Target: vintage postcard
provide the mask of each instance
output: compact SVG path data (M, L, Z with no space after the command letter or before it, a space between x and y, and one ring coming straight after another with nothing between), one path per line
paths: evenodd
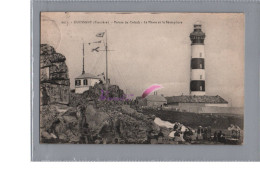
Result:
M41 12L40 76L40 143L73 144L176 144L239 145L243 144L244 128L244 37L245 33L244 14L240 13L123 13L67 12Z

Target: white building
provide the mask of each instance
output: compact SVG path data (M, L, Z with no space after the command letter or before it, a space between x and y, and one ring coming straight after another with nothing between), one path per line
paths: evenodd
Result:
M103 77L92 75L94 74L86 73L85 74L84 54L84 42L83 44L83 59L82 74L79 76L75 78L75 93L81 94L86 91L89 90L90 87L93 86L103 80L100 79Z
M94 85L99 83L101 79L101 77L100 76L96 76L92 74L88 73L84 73L79 76L75 78L75 93L81 94L82 93L90 89L89 88L89 87L94 86Z

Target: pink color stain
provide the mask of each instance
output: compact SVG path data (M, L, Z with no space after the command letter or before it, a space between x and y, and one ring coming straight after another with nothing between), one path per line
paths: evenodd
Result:
M152 85L149 87L143 92L142 97L143 98L144 98L150 94L152 92L159 89L164 88L160 85Z

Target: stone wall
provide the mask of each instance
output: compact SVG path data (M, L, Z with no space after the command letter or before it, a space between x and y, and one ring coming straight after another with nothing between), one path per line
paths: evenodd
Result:
M65 62L66 59L64 55L58 53L57 54L55 50L52 46L45 44L41 44L40 51L40 87L41 105L46 105L54 103L69 104L70 96L70 82L68 72L68 68Z

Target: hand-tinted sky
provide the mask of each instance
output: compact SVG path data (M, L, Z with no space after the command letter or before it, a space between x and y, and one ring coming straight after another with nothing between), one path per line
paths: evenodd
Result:
M143 91L152 84L161 84L164 88L159 90L157 94L163 94L167 96L184 94L189 95L190 69L191 48L189 35L193 30L193 24L199 20L202 24L202 30L206 33L205 46L206 90L206 95L219 95L226 99L231 105L240 107L244 105L244 14L218 13L158 13L154 14L146 13L118 14L120 13L84 13L80 12L74 13L71 12L67 13L62 12L54 13L42 13L41 26L41 43L46 43L55 47L56 51L65 55L71 81L71 88L74 88L74 78L82 73L82 43L85 42L85 71L94 74L99 74L105 71L105 54L103 51L97 52L91 52L91 49L100 46L100 50L104 49L103 44L94 44L88 45L88 43L101 40L95 35L106 30L107 30L108 43L109 49L114 50L108 53L109 71L109 77L112 84L117 84L124 90L136 96L141 96ZM98 23L94 24L94 21L108 21L110 24L102 23ZM161 21L161 23L149 23L149 21ZM170 23L163 24L167 21L174 22L177 24ZM124 23L128 20L128 24Z

